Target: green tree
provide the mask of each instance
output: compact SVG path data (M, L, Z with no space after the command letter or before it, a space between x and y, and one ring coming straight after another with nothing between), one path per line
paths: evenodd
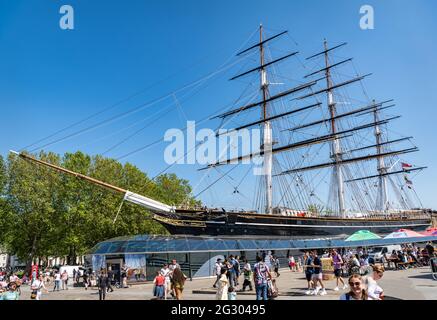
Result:
M27 262L28 268L33 261L43 259L48 256L68 256L67 263L73 263L78 255L83 255L99 242L118 236L148 233L159 234L167 233L164 227L153 219L149 211L139 206L123 202L124 194L94 184L47 167L23 160L15 155L10 155L6 165L0 157L0 193L0 223L3 231L0 239L6 246L10 253L16 254L20 259ZM81 152L67 153L62 157L55 154L42 152L34 157L139 194L145 195L170 205L192 205L199 204L190 196L191 188L187 180L179 179L175 174L161 175L154 182L144 173L133 165L128 163L123 165L116 160L97 156L92 157Z

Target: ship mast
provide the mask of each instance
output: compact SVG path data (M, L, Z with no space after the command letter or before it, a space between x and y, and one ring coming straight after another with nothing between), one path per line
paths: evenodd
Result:
M334 160L335 164L333 168L333 172L336 182L338 198L339 212L341 217L345 218L344 188L342 173L341 160L341 148L339 139L334 139L331 144L331 158ZM325 65L326 69L325 73L327 84L327 91L328 106L330 113L331 130L331 134L335 135L337 130L336 129L335 119L336 117L336 104L333 97L332 82L330 71L330 66L328 56L328 49L327 42L325 39L324 44L325 54L324 52L325 60Z
M377 209L384 211L388 210L387 183L386 179L387 175L387 171L385 166L384 157L379 156L377 159L378 163L379 184L378 187L378 197L379 201ZM379 125L379 121L378 108L375 107L374 111L375 133L377 154L380 155L382 152L382 144L381 146L382 141L381 139L382 133ZM376 104L375 100L373 103Z
M264 150L264 171L266 187L266 214L272 214L272 148L272 132L270 122L266 120L267 118L267 106L268 84L266 71L264 65L265 64L264 59L263 32L263 28L260 24L260 68L260 82L263 99L262 108L262 118L264 121L263 150Z

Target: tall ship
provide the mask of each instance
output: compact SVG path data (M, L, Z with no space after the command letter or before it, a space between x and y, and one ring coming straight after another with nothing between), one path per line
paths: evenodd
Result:
M42 161L24 153L19 153L20 157L124 194L125 200L142 206L153 213L153 218L160 223L172 234L220 236L291 237L338 236L364 229L380 234L389 233L401 228L424 231L431 223L431 210L423 208L412 184L412 175L426 168L409 164L401 157L419 150L412 142L412 137L395 136L388 126L400 116L385 114L394 106L393 100L377 101L369 98L362 84L362 80L370 75L348 75L341 69L352 65L352 58L339 58L338 53L346 42L330 47L325 39L321 51L299 61L307 72L290 86L284 83L288 76L280 76L280 67L286 61L300 56L298 51L288 52L274 58L268 46L286 35L286 31L266 37L261 25L257 42L237 54L237 58L257 63L229 79L233 81L257 78L256 83L248 81L248 89L253 91L248 100L214 116L211 121L220 121L220 128L215 131L215 139L239 134L255 128L259 131L259 145L248 152L234 157L221 157L209 163L199 171L217 170L221 175L206 188L214 187L215 183L230 176L235 167L243 167L249 162L258 158L256 164L245 168L246 176L253 171L253 210L202 207L174 206L162 203L78 173ZM232 193L243 193L239 182ZM357 90L361 92L364 98L355 98ZM351 93L345 89L356 86ZM221 168L230 168L224 174ZM230 123L239 125L227 128Z

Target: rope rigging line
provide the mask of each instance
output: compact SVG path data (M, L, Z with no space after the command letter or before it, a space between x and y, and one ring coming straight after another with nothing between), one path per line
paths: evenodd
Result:
M225 176L227 175L237 167L238 166L235 166L233 167L227 172L219 178L215 180L215 181L200 192L195 195L194 194L194 198L196 198L200 195L205 191L207 190L214 185L219 181Z

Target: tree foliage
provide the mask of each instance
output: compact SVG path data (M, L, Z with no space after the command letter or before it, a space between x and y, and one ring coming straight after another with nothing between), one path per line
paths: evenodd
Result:
M100 241L117 236L149 233L154 234L165 234L166 230L158 223L151 219L151 213L143 208L129 203L123 203L123 195L69 175L60 173L52 169L26 161L11 154L5 162L0 156L0 222L1 232L0 241L8 250L29 264L36 258L67 256L71 259L84 254ZM180 179L174 174L163 175L152 181L147 175L130 163L122 164L113 159L96 156L92 157L81 152L67 153L62 156L41 152L37 158L114 185L155 199L170 205L178 205L197 204L191 196L191 188L188 181Z

